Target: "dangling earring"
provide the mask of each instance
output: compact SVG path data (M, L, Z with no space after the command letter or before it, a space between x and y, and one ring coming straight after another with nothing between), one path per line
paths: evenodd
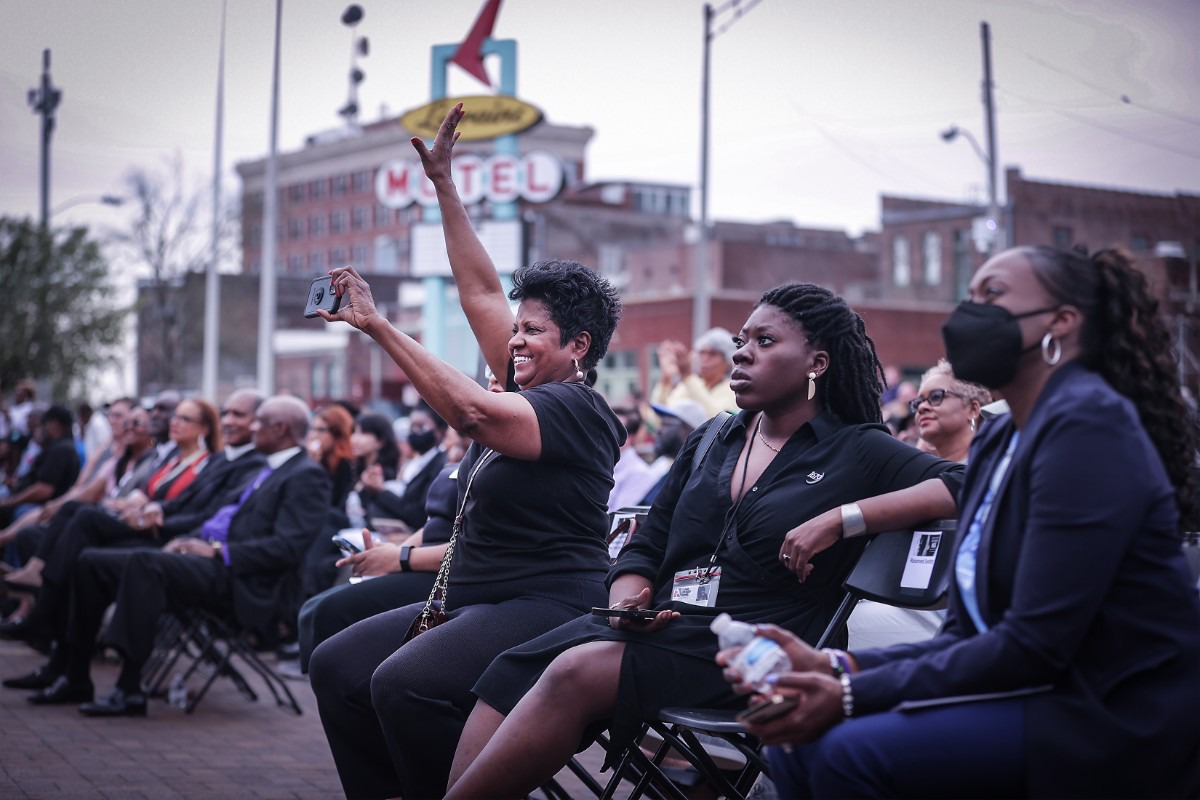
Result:
M807 399L811 401L815 398L816 390L816 385L815 381L817 376L815 372L811 371L808 374L808 380L809 380L807 392Z
M1058 364L1061 358L1062 352L1061 343L1053 337L1048 330L1041 341L1041 347L1043 359L1047 365L1052 367ZM1050 354L1050 347L1052 343L1054 347L1053 355Z
M976 429L976 425L977 425L975 417L969 417L969 423L970 429L974 432Z
M576 376L578 380L584 380L585 375L581 368L580 364L577 358L573 358L573 365L576 371Z

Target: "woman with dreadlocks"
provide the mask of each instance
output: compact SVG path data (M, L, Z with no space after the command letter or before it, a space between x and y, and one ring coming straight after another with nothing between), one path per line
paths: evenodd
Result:
M615 744L630 742L642 721L668 706L743 707L713 661L718 644L708 625L722 611L742 621L775 624L816 642L843 597L839 586L865 544L862 534L898 528L933 518L952 517L962 468L893 440L880 419L881 367L862 321L839 296L812 284L788 284L765 293L736 338L731 382L741 413L717 417L691 434L638 535L616 561L607 578L612 608L659 610L646 624L589 616L567 624L499 656L473 689L478 699L459 744L450 780L450 797L504 797L525 795L556 774L587 737L608 726Z

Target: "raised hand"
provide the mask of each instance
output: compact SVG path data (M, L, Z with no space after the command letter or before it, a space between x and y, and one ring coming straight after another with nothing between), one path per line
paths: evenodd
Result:
M426 176L434 183L444 180L451 180L451 162L453 148L459 137L460 133L456 131L457 126L465 114L462 103L457 103L446 115L435 138L432 150L427 148L421 138L413 137L410 141L420 157Z

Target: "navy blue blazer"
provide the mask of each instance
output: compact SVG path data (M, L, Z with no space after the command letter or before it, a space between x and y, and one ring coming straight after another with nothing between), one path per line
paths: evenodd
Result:
M272 621L281 597L295 581L297 570L327 516L332 481L327 471L302 450L269 475L238 509L230 523L227 546L232 580L233 606L237 621L247 628L261 627Z
M945 632L926 642L854 654L863 670L852 678L856 712L885 711L902 701L1011 690L1050 684L1053 690L1026 699L1027 785L1032 796L1195 797L1200 783L1200 605L1181 548L1174 489L1133 405L1085 367L1073 362L1060 368L1047 383L1026 425L981 537L977 565L977 595L988 633L980 635L966 612L953 580ZM960 500L959 539L966 532L1014 430L1010 415L986 422L974 443Z

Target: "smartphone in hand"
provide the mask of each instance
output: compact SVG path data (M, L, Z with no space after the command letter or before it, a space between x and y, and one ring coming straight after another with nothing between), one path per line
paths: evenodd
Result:
M593 607L591 612L593 616L610 618L615 617L626 619L636 622L648 622L654 620L660 612L652 609L637 609Z
M782 717L798 706L798 701L793 698L787 698L777 694L768 697L765 702L748 708L737 714L735 718L738 722L760 724Z
M314 279L311 283L308 292L308 297L304 312L305 318L318 318L318 309L323 309L332 314L339 309L342 298L337 295L332 286L330 276L325 275Z

